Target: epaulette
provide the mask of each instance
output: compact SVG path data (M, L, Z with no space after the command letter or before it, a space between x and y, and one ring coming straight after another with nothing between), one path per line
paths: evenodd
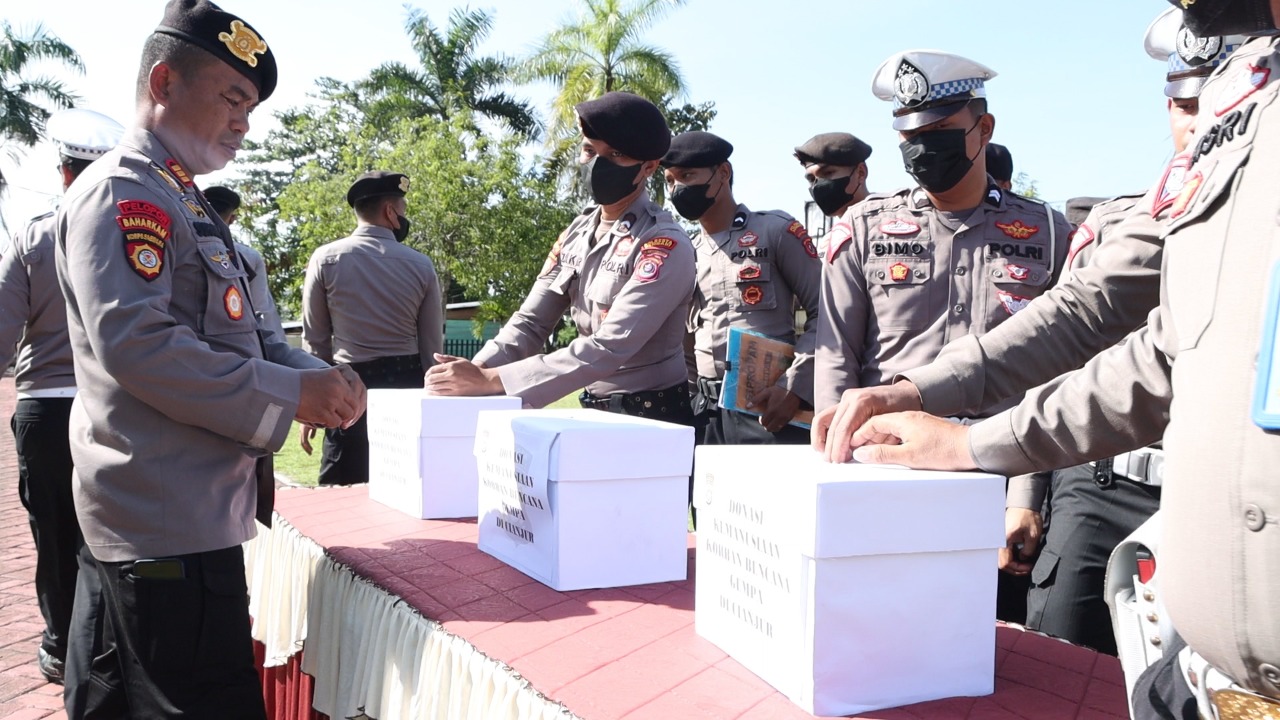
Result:
M887 211L895 211L902 208L911 206L910 197L915 188L905 187L891 192L881 193L872 193L851 208L855 212L864 216L868 216Z

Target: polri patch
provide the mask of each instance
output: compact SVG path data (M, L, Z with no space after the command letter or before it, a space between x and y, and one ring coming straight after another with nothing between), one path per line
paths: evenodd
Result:
M757 265L749 265L741 268L738 273L739 280L751 280L758 279L761 275L761 268Z
M903 282L909 279L910 275L910 269L905 263L895 263L889 267L889 271L890 279L895 282Z
M1001 290L997 290L997 296L1009 315L1013 315L1025 308L1032 300L1032 298L1022 297L1006 291Z
M742 294L742 299L744 303L751 305L759 304L763 298L763 289L758 285L752 284L743 289Z
M1215 115L1220 117L1233 109L1269 82L1271 72L1270 68L1254 65L1246 62L1239 64L1226 82L1219 96L1218 104L1215 109Z
M648 253L643 255L636 263L635 268L633 273L633 277L640 282L649 282L658 279L665 256L657 253Z
M1010 277L1015 280L1022 281L1026 280L1030 274L1030 270L1026 267L1013 264L1007 264L1006 268Z
M243 318L244 314L244 308L243 297L239 290L235 285L228 287L224 294L224 306L228 316L232 320L237 321Z
M758 241L758 235L751 231L747 231L737 239L737 243L739 247L751 247L756 245Z
M1024 240L1030 238L1039 231L1039 227L1034 225L1026 225L1019 219L1011 223L995 223L996 228L1000 230L1006 235L1017 240Z
M811 258L817 258L818 256L816 247L803 224L798 221L793 221L788 228L789 233L801 241L806 252Z
M919 224L909 219L897 218L881 223L879 230L884 234L898 236L908 235L918 233L921 229Z
M163 265L163 248L145 240L126 241L124 248L126 257L134 271L149 282L159 276Z

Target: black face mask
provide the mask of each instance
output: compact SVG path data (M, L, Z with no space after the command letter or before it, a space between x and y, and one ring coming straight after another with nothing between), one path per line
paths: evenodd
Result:
M944 129L922 132L901 143L900 147L906 171L927 191L935 193L945 192L956 186L965 176L973 166L973 159L968 156L966 149L966 137L979 124L976 120L974 124L968 131L957 129Z
M409 232L410 223L407 217L397 214L397 220L399 224L399 227L393 230L394 237L399 242L403 243Z
M854 195L846 190L850 176L835 178L822 178L815 181L810 187L810 194L816 204L825 215L832 216L840 209L852 201Z
M1206 37L1235 34L1256 34L1269 33L1276 28L1269 0L1192 0L1189 4L1182 0L1170 0L1171 4L1183 10L1184 25L1197 37Z
M695 221L701 218L711 207L714 203L717 192L708 197L711 186L710 178L706 183L695 185L677 184L671 194L671 202L679 214L687 220Z
M595 155L583 168L584 182L589 186L592 197L598 205L607 205L616 203L631 193L636 187L636 179L643 163L627 166L621 166Z

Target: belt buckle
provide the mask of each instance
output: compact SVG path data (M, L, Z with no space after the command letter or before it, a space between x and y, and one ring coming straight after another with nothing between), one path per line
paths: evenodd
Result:
M1209 698L1219 720L1273 720L1280 719L1280 701L1269 699L1255 694L1233 689L1209 690Z

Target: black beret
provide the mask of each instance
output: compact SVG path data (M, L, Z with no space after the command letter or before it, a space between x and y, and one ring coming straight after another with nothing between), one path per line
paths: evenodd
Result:
M382 171L371 171L360 176L349 188L346 198L349 205L354 207L357 202L366 198L385 195L405 196L410 186L410 181L408 176L401 173Z
M849 133L834 132L816 135L794 150L794 154L803 166L814 163L841 166L855 166L866 161L873 149L867 144Z
M600 140L627 156L641 161L658 160L665 155L671 145L671 133L661 112L654 104L634 94L623 92L610 92L597 99L583 102L575 107L583 135L590 139Z
M221 186L214 186L203 189L203 194L216 213L220 215L226 212L235 210L239 208L241 204L241 198L237 193L229 188Z
M676 167L699 168L716 166L728 160L733 150L733 146L725 140L711 133L703 131L690 131L674 136L671 141L669 150L661 160L662 167Z
M1013 171L1013 162L1010 152L1005 146L989 142L986 149L986 167L987 173L997 180L1007 182L1012 181Z
M259 94L258 102L265 101L273 92L277 83L277 67L274 55L268 45L252 27L236 16L226 12L208 0L168 0L162 21L154 32L179 38L208 51L238 71L254 84Z

